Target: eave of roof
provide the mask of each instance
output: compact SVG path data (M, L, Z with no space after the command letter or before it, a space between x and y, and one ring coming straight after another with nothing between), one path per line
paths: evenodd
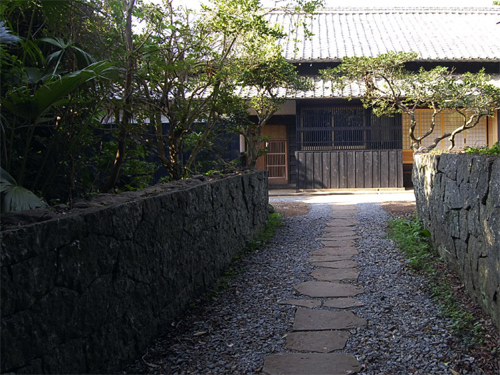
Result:
M329 80L325 80L318 76L310 77L314 86L311 90L304 91L288 90L281 88L277 90L277 95L289 100L304 99L336 99L349 98L358 99L362 98L362 90L361 86L355 83L352 83L346 86L343 91L337 90L332 90L332 84ZM237 93L241 97L248 99L255 97L256 91L249 88L240 88ZM489 83L499 88L500 88L500 75L492 75Z

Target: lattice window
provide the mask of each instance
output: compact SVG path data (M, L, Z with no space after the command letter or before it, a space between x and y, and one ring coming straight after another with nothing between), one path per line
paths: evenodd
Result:
M436 120L436 125L433 133L422 141L422 146L428 146L433 143L434 139L438 136L446 132L450 132L463 124L463 117L455 111L444 111L437 115ZM465 131L459 134L455 138L455 148L462 148L466 146L482 146L487 144L487 133L486 118L483 118L474 128ZM429 128L432 117L432 110L424 109L416 110L416 115L417 125L415 129L415 135L419 137L423 135ZM403 117L403 149L407 150L411 150L411 140L409 136L410 118L406 113ZM446 149L450 146L450 142L447 138L437 144L437 149Z
M305 108L301 110L297 127L298 150L341 150L364 149L401 149L401 116L387 117L378 118L362 107L330 107L326 108Z

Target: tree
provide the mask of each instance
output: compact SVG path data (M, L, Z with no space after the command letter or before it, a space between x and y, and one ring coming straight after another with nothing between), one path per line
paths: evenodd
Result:
M283 56L280 48L271 41L266 42L260 38L253 38L249 44L247 55L242 58L240 63L242 68L240 83L249 93L249 105L256 113L257 121L242 121L237 127L237 131L244 136L247 143L247 163L249 168L254 169L258 159L265 151L261 149L262 141L262 130L271 118L281 107L285 103L287 95L290 91L304 90L312 88L309 80L299 76L295 66L287 62Z
M146 23L146 31L136 38L142 40L135 52L136 59L138 89L134 93L134 109L143 106L142 113L134 113L135 118L148 122L154 127L155 148L162 165L168 169L170 178L178 179L189 175L195 167L195 162L198 155L207 145L222 120L240 103L234 92L242 77L241 71L248 71L256 62L241 57L255 55L255 41L262 41L275 59L277 55L272 49L277 40L285 36L278 27L272 25L266 20L267 10L263 9L258 0L215 0L203 8L200 14L194 15L185 8L175 8L172 0L164 0L162 4L138 6L135 11L136 16ZM320 3L316 1L299 1L301 7L309 12ZM298 83L297 77L290 71L282 73L281 82L284 74ZM278 102L276 94L272 94L271 100L267 100L267 106L271 103L275 106ZM261 64L260 68L275 68L276 64ZM268 120L262 111L261 127ZM272 90L266 86L262 89L269 94ZM254 47L249 49L249 41L253 41ZM282 59L279 63L283 69L285 63ZM260 108L264 110L262 94ZM261 47L260 59L265 50ZM264 56L268 61L272 59Z
M122 0L121 15L125 21L122 32L125 44L125 60L123 92L121 111L121 118L119 118L119 128L118 145L115 160L108 179L101 189L106 192L115 186L121 170L126 158L126 146L130 131L131 122L133 117L132 108L134 89L133 85L136 62L135 56L132 23L132 17L134 9L135 0Z
M102 79L110 70L111 64L104 61L97 61L74 41L80 36L74 27L76 18L81 19L88 6L81 2L65 2L61 4L46 0L17 1L11 0L1 3L0 13L7 26L17 38L19 43L0 45L0 56L2 67L1 103L2 107L1 127L2 137L2 182L16 181L15 186L25 186L49 199L65 195L64 200L71 199L77 179L76 158L85 159L83 150L89 143L85 135L91 122L97 117L100 95L96 82ZM63 28L60 22L61 18L65 20Z
M422 140L434 134L436 127L436 119L438 114L446 110L456 111L462 118L461 125L452 131L437 135L427 149L434 149L442 139L448 138L451 144L450 149L454 147L456 135L477 125L483 117L494 116L495 112L500 106L500 89L489 83L490 78L483 70L478 73L467 73L460 75L455 74L453 70L445 67L437 67L431 70L427 71L422 68L416 72L405 69L405 63L413 61L418 57L416 53L391 52L372 58L362 57L345 58L338 67L321 71L323 78L332 80L332 88L342 90L348 85L355 85L359 87L361 100L366 108L371 107L376 115L392 115L396 113L403 113L408 115L410 119L409 137L411 138L413 150L419 150ZM415 131L417 124L415 113L420 108L428 108L432 110L431 120L422 136L417 136ZM352 98L351 92L347 97Z
M148 42L147 50L141 63L143 92L153 114L151 122L155 124L158 155L164 166L168 168L170 176L174 179L179 179L189 174L198 153L202 150L215 127L238 101L235 95L235 88L242 68L241 56L244 52L244 42L251 36L274 39L284 36L281 32L267 22L259 2L252 0L214 0L213 4L204 7L202 14L195 18L186 10L173 8L172 1L166 1L164 7L150 7L147 12L149 24L153 31ZM165 129L161 122L162 116L168 120L168 129ZM184 163L180 157L187 151L191 153ZM192 146L187 149L188 142Z

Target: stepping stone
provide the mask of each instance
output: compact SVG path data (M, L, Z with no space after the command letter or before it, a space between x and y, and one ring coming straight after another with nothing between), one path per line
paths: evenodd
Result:
M350 297L346 298L337 298L329 300L323 302L323 306L327 307L343 309L346 308L360 307L365 305L360 301L354 298L348 298Z
M352 218L335 218L326 222L326 227L324 229L341 227L353 229L354 227L360 223L358 219Z
M345 310L339 311L319 310L300 308L298 308L296 312L294 320L293 331L313 331L332 330L349 329L357 327L362 327L367 325L366 319L360 318L350 311Z
M352 218L339 218L337 219L333 219L327 222L326 221L326 225L325 229L341 227L353 229L355 226L359 224L359 220Z
M327 227L327 228L323 230L323 236L329 236L348 237L357 236L357 235L356 231L348 227Z
M358 252L356 248L352 246L345 246L341 247L325 247L311 252L311 255L332 255L337 256L348 255L353 256L358 254Z
M317 262L333 262L345 260L350 260L355 254L351 255L348 254L344 255L337 255L339 256L331 255L314 255L309 258L308 261L312 263Z
M279 301L278 304L283 305L287 305L300 306L310 308L320 307L322 303L322 302L318 300L304 299L289 299L287 300Z
M288 333L286 341L286 347L292 350L312 352L327 353L331 352L335 350L340 350L344 348L350 335L348 331L338 330L333 331L323 331L301 332L294 332Z
M286 354L277 354L265 357L262 373L269 375L293 375L297 374L304 375L339 375L356 373L360 371L360 364L353 355L345 353L290 353Z
M334 239L328 239L326 240L320 240L324 247L351 247L354 245L352 240L346 239L332 240Z
M323 232L333 233L337 233L337 232L341 234L343 233L347 233L355 235L356 233L355 227L353 226L328 226L323 229Z
M346 205L340 206L342 205L335 205L337 206L333 206L333 211L332 209L334 216L335 214L352 213L350 212L358 213L360 210L353 205Z
M352 241L361 238L361 237L356 235L352 235L340 236L335 234L331 235L329 234L331 233L323 233L322 237L318 238L316 238L316 241L321 241L319 242L337 240L343 243L347 243L348 242L352 243Z
M316 281L309 281L296 285L294 288L300 293L307 296L312 297L352 297L358 294L363 293L363 289L350 284L343 284L334 282Z
M328 268L340 269L347 268L353 268L357 266L359 264L355 261L351 260L339 260L335 261L322 261L314 262L313 266ZM318 257L313 257L316 258L320 258Z
M319 268L315 270L310 274L316 279L323 281L329 281L350 280L357 280L360 272L354 268L335 269L329 268Z

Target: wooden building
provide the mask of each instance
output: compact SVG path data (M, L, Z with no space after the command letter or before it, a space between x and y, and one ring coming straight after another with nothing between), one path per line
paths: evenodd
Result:
M408 132L409 121L404 115L376 118L369 109L363 109L360 101L342 99L347 94L332 91L328 82L324 82L319 75L319 70L338 65L343 57L361 56L372 57L391 51L418 52L419 59L408 65L408 69L431 68L439 65L454 68L458 72L476 72L483 68L500 84L500 7L478 8L337 8L320 10L312 19L304 18L314 35L308 39L300 31L290 36L284 47L287 59L298 67L298 72L314 80L314 89L306 92L286 93L287 102L262 131L269 139L267 146L268 154L260 158L258 167L269 170L269 184L293 186L299 189L392 188L400 188L411 184L410 176L413 159ZM491 145L499 140L499 122L497 117L484 120L474 128L457 137L456 147ZM443 112L438 120L438 132L454 128L459 120L453 112ZM290 24L289 14L275 12L270 15L270 21L286 25ZM429 110L423 109L418 111L419 127L428 127ZM350 95L360 98L355 87L350 87ZM438 148L447 148L447 141L442 141Z

